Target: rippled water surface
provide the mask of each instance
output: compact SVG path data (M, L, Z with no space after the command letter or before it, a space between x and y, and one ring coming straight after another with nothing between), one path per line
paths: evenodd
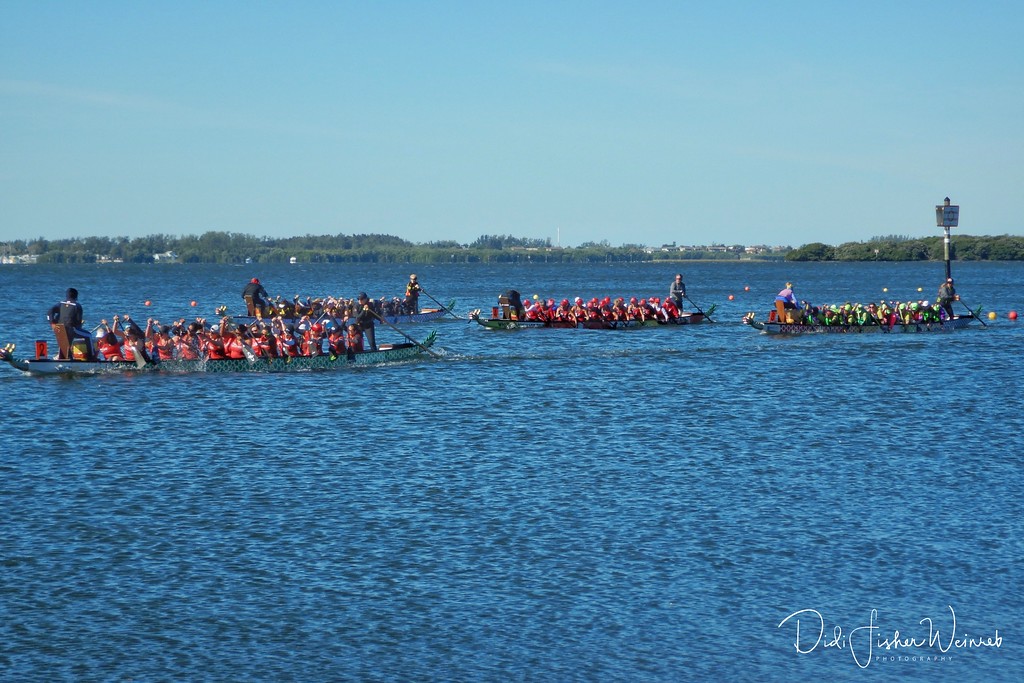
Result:
M950 334L769 338L739 324L743 312L765 310L783 281L794 280L799 295L819 303L935 296L942 264L702 264L683 265L691 298L705 307L719 303L714 325L622 331L489 331L460 320L402 328L417 338L437 329L440 359L334 373L34 378L0 367L0 393L5 407L0 462L0 676L8 680L132 680L607 681L887 679L1020 680L1022 595L1021 364L1024 328L1005 319L1009 309L1024 313L1024 265L953 264L964 301L1000 313L988 326ZM408 274L407 266L0 267L0 339L29 354L33 339L50 337L42 314L70 285L79 288L89 324L119 312L165 320L237 306L243 282L258 275L273 294L398 294ZM663 295L677 266L642 264L591 267L532 265L417 268L427 292L466 310L489 307L505 287L552 296ZM881 646L895 631L927 640L929 617L943 644L954 623L958 638L1000 635L1000 647ZM793 612L820 612L828 630L816 647L817 615L803 613L798 653ZM398 342L397 332L381 328L378 338Z

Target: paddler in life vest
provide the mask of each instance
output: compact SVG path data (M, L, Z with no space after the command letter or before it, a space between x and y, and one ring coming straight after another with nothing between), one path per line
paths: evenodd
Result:
M125 326L122 347L122 354L125 361L136 361L136 356L140 356L147 364L153 362L145 347L145 339L142 330L125 316L129 324Z
M304 334L303 345L304 355L311 356L316 356L323 355L324 342L327 336L322 323L313 323Z
M333 325L328 332L328 342L330 354L334 356L342 356L346 354L345 335L345 329L340 325Z
M105 330L97 342L97 348L103 360L112 361L119 361L124 360L122 353L121 340L117 334L107 326L106 320L103 320L101 324Z
M567 321L574 320L571 315L571 309L569 299L562 299L557 308L552 311L552 319L560 321Z
M264 322L253 335L252 349L260 356L266 358L274 358L279 356L278 351L277 340L269 327Z
M158 321L153 321L150 318L150 323L147 325L148 337L150 341L151 354L156 356L160 361L172 360L174 357L175 344L171 338L171 327L168 325L159 325Z
M418 282L416 274L411 274L409 281L406 286L405 297L405 309L408 314L419 314L418 303L418 299L422 288Z
M570 310L571 319L578 323L588 320L588 311L582 297L577 296L574 300L573 304Z
M227 358L222 337L217 329L211 328L204 333L200 339L201 349L208 359L215 360L222 360Z
M221 322L221 329L220 333L225 355L230 359L242 360L246 358L243 348L245 340L246 329L244 325L240 325L232 329L227 317Z
M347 339L346 338L347 347L347 353L351 354L356 353L362 353L364 349L363 335L357 323L353 323L348 326Z

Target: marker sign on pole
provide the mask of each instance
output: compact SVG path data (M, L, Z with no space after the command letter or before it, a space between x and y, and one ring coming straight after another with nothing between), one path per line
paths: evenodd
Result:
M959 205L939 205L935 206L937 226L946 228L953 227L957 227L958 223L959 209Z

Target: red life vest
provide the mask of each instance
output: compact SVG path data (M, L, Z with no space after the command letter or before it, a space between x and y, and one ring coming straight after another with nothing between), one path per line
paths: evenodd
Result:
M243 343L240 338L235 335L232 335L224 339L224 352L227 357L233 359L244 359L245 355L242 349Z
M155 353L159 360L173 360L173 355L174 345L171 339L160 336L157 336L154 341L153 346Z
M350 329L347 336L347 347L356 353L363 352L364 348L364 344L362 332L357 329L353 330Z
M298 340L293 336L289 337L283 337L279 343L282 348L282 356L297 357L301 355L301 349Z
M253 338L251 346L256 355L262 357L271 357L271 349L269 341L265 334L260 336Z
M193 360L197 360L198 356L196 348L189 338L185 337L178 337L176 344L177 354L180 359Z
M98 343L98 350L106 360L123 360L123 357L120 343L107 343L101 339Z
M331 353L335 355L343 355L346 353L345 344L345 337L340 332L336 334L332 333L329 337L329 341Z
M207 335L203 340L203 348L209 359L219 360L227 358L223 344L223 341L218 337L214 337L212 338Z

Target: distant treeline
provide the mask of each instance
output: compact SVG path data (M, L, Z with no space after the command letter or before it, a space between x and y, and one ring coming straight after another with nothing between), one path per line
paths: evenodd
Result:
M786 260L791 261L910 261L945 260L943 237L914 238L895 236L873 238L867 242L851 242L833 246L822 243L810 243L787 253ZM1024 260L1024 236L982 236L954 235L951 241L950 258L963 261L982 260Z
M586 243L574 248L553 247L549 239L537 239L485 234L467 246L450 240L417 244L390 235L311 235L283 238L256 237L240 233L208 232L202 235L178 237L159 235L135 238L88 237L57 240L14 241L8 244L8 252L13 255L26 254L34 256L37 263L90 263L112 261L135 263L151 263L157 260L184 263L244 263L247 259L259 263L315 262L407 263L539 262L592 263L694 259L737 260L737 252L669 251L655 250L639 245L610 246L607 241ZM742 253L743 246L732 247ZM782 254L773 257L781 261Z
M652 248L639 245L610 246L607 241L586 243L576 247L552 247L550 240L485 234L467 246L450 240L417 244L391 235L311 235L283 238L256 237L240 233L208 232L198 236L90 237L56 240L17 240L4 245L8 255L31 255L37 263L89 263L111 261L152 264L155 260L185 263L244 263L247 259L257 263L320 262L403 263L543 262L586 263L696 260L736 260L743 259L809 261L914 261L943 259L942 237L916 238L893 236L875 238L867 242L852 242L834 246L816 242L782 253L750 254L740 245L713 251ZM961 260L1024 260L1024 237L954 235L952 257Z

